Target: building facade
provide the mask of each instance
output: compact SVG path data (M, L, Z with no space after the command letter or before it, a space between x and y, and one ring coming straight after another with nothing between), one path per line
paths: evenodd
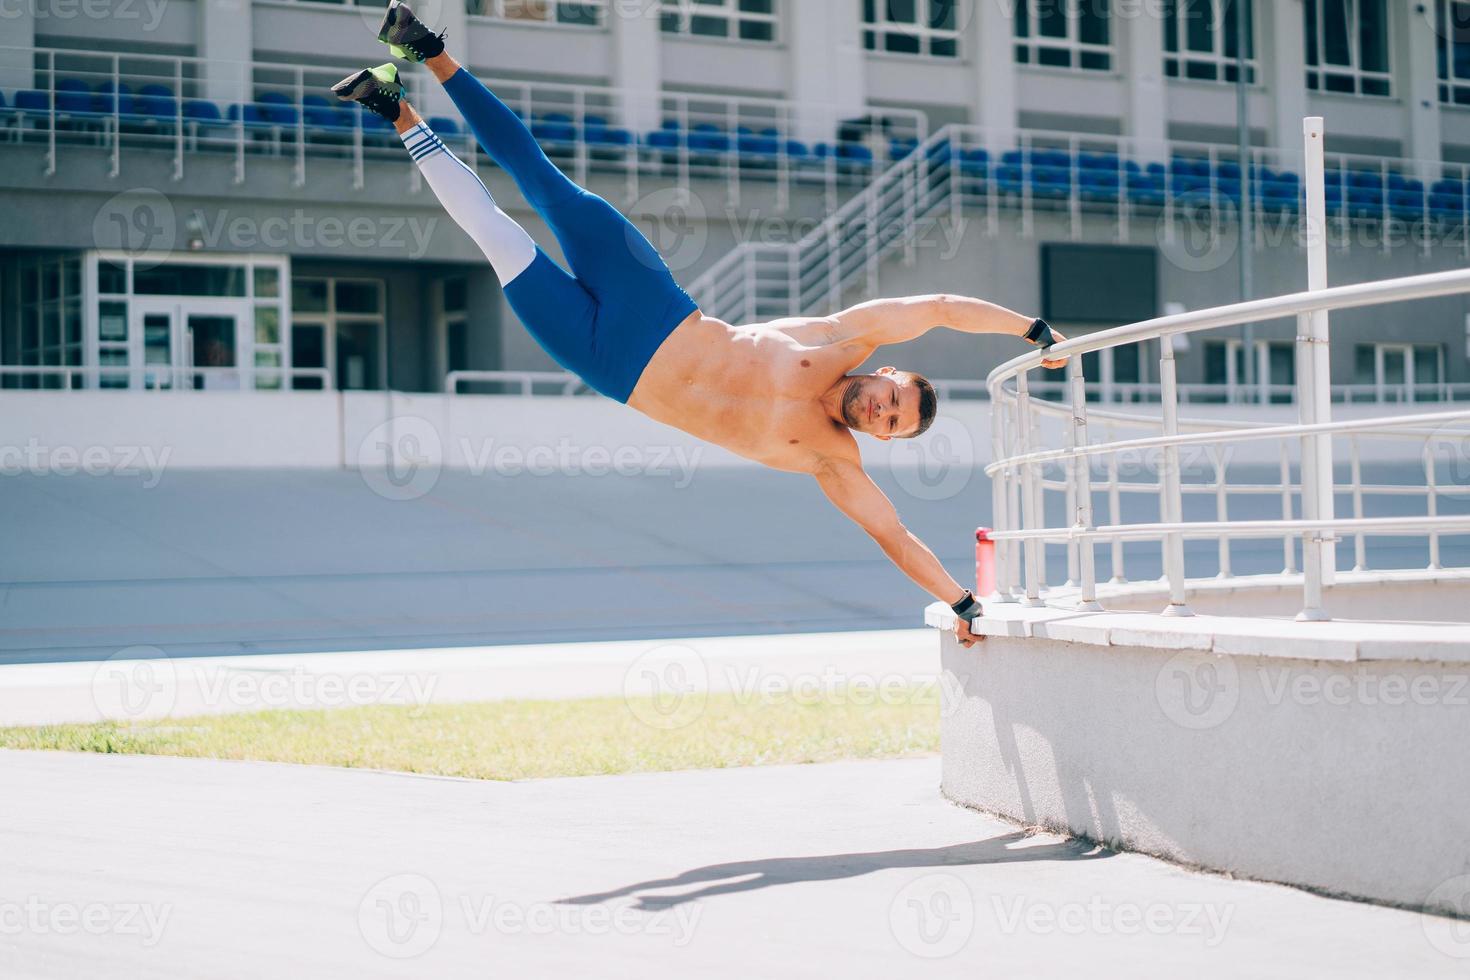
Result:
M1195 309L1240 297L1239 254L1251 256L1259 295L1302 287L1295 241L1303 116L1327 119L1335 283L1464 265L1470 150L1470 3L1452 0L533 0L425 0L420 16L447 29L455 51L524 114L556 161L631 214L690 282L741 243L801 240L919 146L951 153L972 184L954 210L955 245L886 259L871 287L984 294L1086 331L1181 304ZM331 81L384 56L372 38L382 7L301 0L120 0L90 4L38 0L5 12L9 48L0 49L0 202L0 383L8 387L444 390L452 373L555 369L511 315L487 266L422 184L390 132L324 98ZM1464 306L1457 299L1399 312L1342 348L1343 377L1381 397L1440 397L1470 379ZM1290 327L1181 353L1185 380L1234 389L1250 379L1290 391ZM504 176L465 136L451 104L420 69L406 72L412 97L506 207L549 247L550 237ZM1226 249L1242 190L1237 145L1238 16L1245 15L1252 203L1262 217L1254 244ZM1083 274L1067 287L1067 266L1130 269L1125 299L1078 304L1101 280ZM958 372L952 337L915 344L913 364L941 378ZM1150 382L1148 359L1095 365L1110 392ZM1012 349L989 342L962 369L979 373ZM976 155L961 167L952 130Z

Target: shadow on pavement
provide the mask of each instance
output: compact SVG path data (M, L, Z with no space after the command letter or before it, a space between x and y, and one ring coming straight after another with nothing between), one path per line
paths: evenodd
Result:
M630 896L637 896L636 908L647 910L663 909L717 895L738 893L793 883L847 879L889 869L940 868L1021 862L1090 860L1115 856L1115 852L1086 841L1072 840L1019 848L1011 847L1029 837L1027 833L1019 831L984 840L935 848L760 859L712 865L687 871L674 877L645 881L604 892L571 897L560 900L562 904L595 904ZM643 894L652 891L687 887L693 885L705 885L695 891L669 896Z

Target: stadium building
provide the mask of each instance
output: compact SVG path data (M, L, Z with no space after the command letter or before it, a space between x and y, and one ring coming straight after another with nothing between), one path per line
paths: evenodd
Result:
M424 21L444 25L459 56L522 113L556 161L638 221L706 310L733 320L829 309L878 294L959 291L1046 316L1069 334L1209 305L1302 289L1302 117L1325 117L1333 284L1454 268L1465 263L1470 139L1470 3L1345 0L851 0L431 0L418 6ZM510 313L488 264L434 200L389 128L326 91L347 72L384 58L373 37L382 7L299 0L8 0L3 17L10 46L0 51L0 381L6 388L131 389L459 392L573 391ZM1470 313L1456 296L1334 316L1339 401L1437 401L1470 395ZM1280 322L1178 351L1186 401L1291 401L1293 326ZM481 150L426 72L405 70L412 98L509 211L555 253L550 235ZM1017 349L1012 342L934 333L901 356L958 394ZM1087 375L1102 400L1149 400L1157 383L1157 352L1090 354ZM1238 146L1238 65L1246 64L1251 167L1243 174ZM1245 246L1238 218L1243 193L1251 219ZM1238 58L1238 8L1251 42Z

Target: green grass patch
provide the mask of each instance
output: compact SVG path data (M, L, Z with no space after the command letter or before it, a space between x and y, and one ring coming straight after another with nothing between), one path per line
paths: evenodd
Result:
M281 762L504 780L903 757L938 751L939 707L934 690L912 688L862 696L825 695L811 700L785 696L742 697L725 693L687 698L676 710L658 701L619 698L265 712L150 721L0 729L0 748L154 755Z

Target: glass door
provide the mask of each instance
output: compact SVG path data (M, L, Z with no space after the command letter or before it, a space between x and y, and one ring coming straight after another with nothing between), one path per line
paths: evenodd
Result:
M119 355L114 362L129 365L127 387L162 390L176 388L179 384L179 307L176 302L159 300L136 300L131 305L128 335L117 345Z
M241 390L243 386L240 372L239 329L240 314L235 312L191 312L186 315L184 328L189 356L188 362L193 389L212 391Z

